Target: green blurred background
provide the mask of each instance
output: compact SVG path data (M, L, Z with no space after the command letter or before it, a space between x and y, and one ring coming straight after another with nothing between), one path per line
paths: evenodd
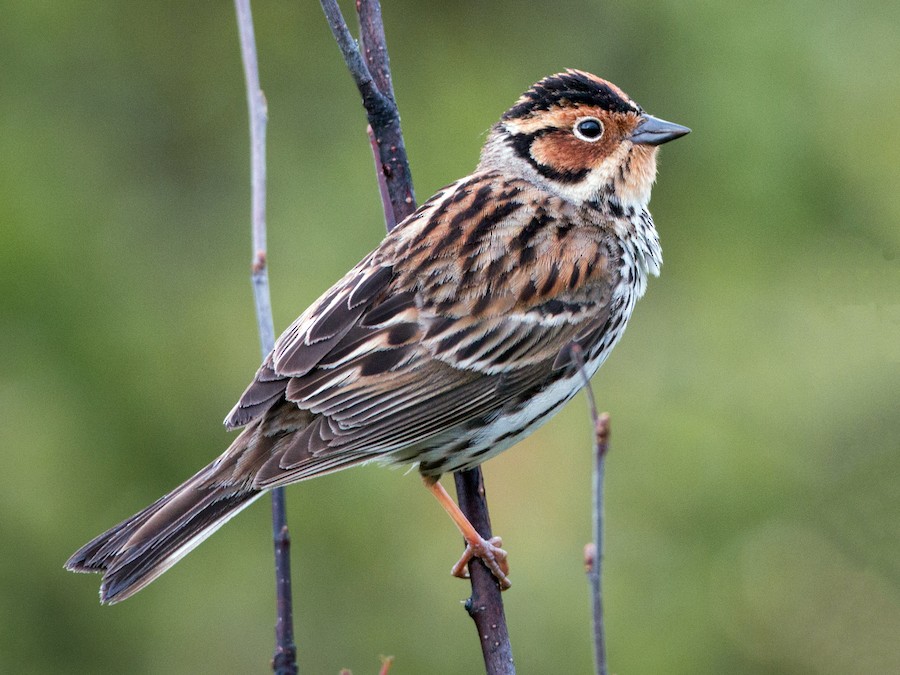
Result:
M610 667L616 673L900 673L900 107L900 5L894 2L618 3L385 2L384 13L398 98L419 199L474 167L485 130L533 80L570 66L594 71L621 85L650 112L694 128L692 136L664 148L652 207L666 252L663 276L652 284L619 348L595 380L600 406L612 413L613 443L608 465L606 592ZM0 30L0 391L3 486L0 499L0 672L267 673L274 619L268 503L259 502L138 597L109 609L97 605L98 577L67 575L61 565L77 546L162 494L220 452L230 439L219 423L249 381L260 358L250 288L248 149L244 85L231 3L7 2ZM393 673L477 673L481 668L476 635L461 606L468 587L446 573L461 547L453 526L413 476L370 466L289 488L299 660L303 673L376 673L379 653L397 656ZM278 331L381 239L383 226L360 103L316 2L255 2L262 82L269 102L269 204L271 284ZM591 667L588 595L580 551L590 535L590 432L581 398L540 433L484 467L494 525L510 548L514 588L504 596L519 673L587 673Z

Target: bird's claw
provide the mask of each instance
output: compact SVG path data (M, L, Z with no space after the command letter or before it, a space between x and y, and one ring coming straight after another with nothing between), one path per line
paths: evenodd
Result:
M473 558L479 558L496 578L501 590L510 589L511 583L508 577L509 569L508 554L502 547L502 538L494 536L489 541L482 538L473 543L469 541L463 554L460 559L451 569L451 575L461 578L469 578L468 565Z

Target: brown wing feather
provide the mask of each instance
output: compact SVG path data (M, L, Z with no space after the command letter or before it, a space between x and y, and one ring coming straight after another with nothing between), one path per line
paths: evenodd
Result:
M225 420L225 428L232 429L244 426L258 417L281 398L290 376L301 376L309 372L340 343L356 324L378 294L383 294L393 275L392 266L380 264L375 251L365 258L305 311L279 338L253 380Z
M296 481L418 444L538 391L550 378L563 350L576 338L593 335L603 323L616 270L616 252L606 249L596 214L577 210L562 200L548 205L546 193L538 194L526 183L505 181L493 174L484 174L448 188L395 230L384 242L309 309L283 335L228 419L232 427L262 416L274 430L287 410L309 411L310 419L264 457L254 459L254 485L264 487Z

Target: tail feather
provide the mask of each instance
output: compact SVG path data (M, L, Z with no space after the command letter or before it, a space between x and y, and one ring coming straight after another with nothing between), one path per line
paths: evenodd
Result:
M66 563L66 569L76 572L98 572L104 574L100 592L101 602L111 604L128 598L158 577L261 495L262 491L247 484L225 485L209 482L208 477L213 464L143 510L97 537L77 551Z
M283 400L284 405L247 426L222 455L174 490L141 511L92 540L72 555L64 567L73 572L97 572L103 575L100 593L102 603L115 603L130 597L166 571L229 520L271 488L339 470L373 458L361 452L341 453L317 452L311 449L307 436L295 433L310 424L310 414ZM284 462L287 451L292 452L289 463ZM302 440L305 452L295 450Z

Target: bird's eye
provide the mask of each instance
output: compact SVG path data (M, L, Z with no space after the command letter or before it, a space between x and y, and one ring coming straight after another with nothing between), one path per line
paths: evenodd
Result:
M603 125L597 118L591 117L586 117L578 120L574 126L573 131L576 137L584 141L591 142L595 142L602 137L604 129Z

